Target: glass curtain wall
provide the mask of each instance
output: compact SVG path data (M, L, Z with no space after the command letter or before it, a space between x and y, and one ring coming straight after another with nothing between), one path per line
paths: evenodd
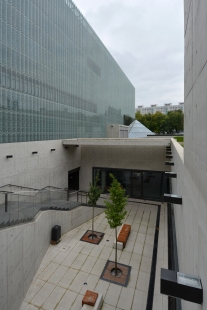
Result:
M133 86L75 5L71 0L0 0L0 143L84 137L105 137L106 124L115 123L123 124L124 115L134 116L135 91Z
M164 172L146 171L128 170L124 169L102 168L93 168L93 179L99 170L99 176L100 180L98 184L101 188L103 193L108 193L110 186L111 182L110 173L112 173L126 191L126 193L130 198L143 199L151 200L162 201L165 192L166 184L166 180L164 176Z

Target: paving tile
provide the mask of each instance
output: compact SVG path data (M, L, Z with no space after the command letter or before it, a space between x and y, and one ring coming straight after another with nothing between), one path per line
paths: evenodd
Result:
M85 261L81 268L81 270L85 272L90 273L94 266L97 260L97 258L95 257L90 256L90 258L89 256L87 260L85 260Z
M39 307L43 305L43 304L47 299L54 289L55 287L56 286L50 283L45 283L45 284L36 295L32 300L31 303L34 304L34 305Z
M82 286L81 291L80 289L80 294L83 294L84 295L87 289L88 290L94 291L97 284L99 280L99 277L94 275L91 275L91 274L87 277L86 281L87 285Z
M59 265L55 263L52 262L50 263L49 264L38 277L40 279L44 281L47 281L55 271L58 267Z
M30 302L43 286L44 286L45 282L37 278L34 278L34 279L26 295L25 300L26 302Z
M69 252L63 253L65 252L61 252L57 254L53 260L54 263L61 264L66 257L67 257L68 253Z
M71 268L69 268L67 272L65 274L61 279L59 282L59 286L60 286L64 288L68 288L72 282L73 280L76 276L78 272L79 271Z
M85 283L89 274L81 271L79 271L73 280L69 287L69 291L70 289L71 291L79 293L81 289L84 285L84 281Z
M104 281L100 279L99 280L95 288L96 293L97 292L101 292L103 295L103 297L104 299L106 294L110 283L106 281Z
M105 266L106 262L106 260L100 259L98 259L93 267L91 271L91 274L93 274L100 277L101 274Z
M102 259L107 260L108 258L108 256L109 258L112 251L112 248L107 247L103 247L101 252L99 256L99 259Z
M136 240L136 242L144 243L145 241L146 235L140 232L141 233L138 233Z
M122 287L118 285L111 283L110 284L108 288L107 292L105 296L104 301L108 304L115 307L117 305L119 297Z
M153 306L152 310L155 310L162 309L163 304L162 301L162 295L160 295L154 294L153 301Z
M68 291L68 289L65 294L61 300L60 301L58 305L55 310L70 310L78 294L72 291Z
M63 259L62 265L69 267L71 266L71 265L78 255L78 252L73 251L71 252L70 252L64 260Z
M131 254L132 253L128 252L123 251L121 254L120 258L119 259L119 263L120 263L124 264L129 265L129 263L131 258Z
M141 255L137 254L132 254L131 257L129 265L134 269L138 269L138 271L140 267Z
M80 310L82 306L82 300L84 296L85 295L79 294L78 294L75 300L70 309L71 310Z
M132 306L131 310L144 310L146 308L147 296L147 292L142 291L138 290L135 290ZM161 309L156 309L159 310Z
M130 287L135 288L136 286L138 275L138 270L132 268L130 275L129 281L128 283L128 287Z
M86 258L89 256L81 253L78 254L78 255L71 265L71 268L75 269L79 269L77 270L81 269L82 266L86 260Z
M29 303L25 309L26 310L38 310L38 308L33 305L30 304Z
M149 287L150 273L144 272L143 271L139 271L136 287L136 289L143 291L148 292Z
M152 260L151 258L142 256L141 264L140 266L140 270L146 272L150 273L151 271L151 264Z
M42 308L46 310L54 310L58 304L64 294L65 294L66 291L67 290L57 286L49 296L43 305Z
M153 248L155 247L151 245L145 244L143 252L143 255L148 257L152 258L153 252Z
M101 310L113 310L118 309L114 307L110 305L109 305L104 302L102 307Z
M142 255L144 246L144 243L142 243L136 242L133 249L133 253L136 254Z
M56 285L57 285L62 278L68 270L68 267L64 266L62 266L60 265L55 271L52 275L48 280L48 282L52 283Z
M147 228L147 226L146 225L142 225L142 222L139 228L139 233L146 234Z
M89 243L85 243L85 246L82 248L81 253L84 254L89 255L95 246L95 245Z
M129 287L123 287L121 291L121 294L120 294L117 306L119 309L123 309L126 310L131 309L132 301L133 301L134 289Z

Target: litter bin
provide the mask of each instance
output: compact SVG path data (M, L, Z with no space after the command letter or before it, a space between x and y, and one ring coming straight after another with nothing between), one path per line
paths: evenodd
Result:
M51 237L52 241L58 242L60 240L61 236L61 226L57 225L55 225L52 229Z

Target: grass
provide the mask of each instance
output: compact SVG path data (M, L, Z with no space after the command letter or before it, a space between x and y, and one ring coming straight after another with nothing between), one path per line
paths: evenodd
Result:
M182 136L176 136L173 138L177 140L177 142L184 142L184 137Z

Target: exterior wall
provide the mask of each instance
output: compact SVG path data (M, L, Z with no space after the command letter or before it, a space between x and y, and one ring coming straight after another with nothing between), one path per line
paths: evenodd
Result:
M0 231L0 310L19 310L24 298L49 246L51 238L51 230L54 225L61 225L61 233L63 234L89 220L92 216L92 208L82 206L70 211L47 211L41 212L33 222L19 226L8 228ZM95 215L102 213L103 209L95 208Z
M0 186L11 184L23 186L40 189L46 186L53 186L62 188L68 186L68 171L80 166L81 162L81 152L80 148L72 147L65 149L62 144L62 140L53 140L49 141L30 142L16 143L0 144L0 163L1 169L0 182ZM13 158L6 159L6 155L13 155ZM38 154L32 155L32 151L37 151ZM51 149L56 149L52 153Z
M80 181L80 188L83 190L89 190L89 184L92 180L92 167L99 167L127 169L133 169L161 171L168 171L170 170L169 166L165 166L166 157L166 147L164 146L157 147L153 146L149 147L149 146L144 147L130 146L81 146L81 160Z
M207 233L207 193L206 189L207 179L207 154L206 150L207 144L207 124L206 120L207 116L207 90L206 86L207 76L207 34L206 30L207 18L207 2L204 0L196 1L184 0L185 40L185 73L184 77L185 89L184 95L185 101L185 112L184 127L185 137L184 168L184 190L181 194L184 198L182 206L176 206L175 215L178 244L179 264L180 270L200 276L202 281L204 301L202 306L182 301L183 310L190 310L207 309ZM182 181L178 181L177 187L183 188Z
M52 1L48 0L34 1L21 1L1 0L0 5L0 62L0 143L34 141L50 140L67 138L88 137L106 137L106 124L117 123L123 124L124 115L134 116L135 89L73 2L72 0L64 0Z
M206 267L207 263L207 227L206 223L207 215L206 200L201 193L200 189L202 186L202 179L196 180L194 175L192 176L183 159L187 157L184 154L184 149L180 146L178 142L172 139L172 146L173 160L175 164L171 170L177 173L177 179L172 179L172 193L178 195L182 196L182 205L174 205L175 220L178 252L179 268L180 272L197 275L202 279L204 301L202 306L182 300L182 310L190 310L207 309L207 301L206 297L207 289L207 271Z

